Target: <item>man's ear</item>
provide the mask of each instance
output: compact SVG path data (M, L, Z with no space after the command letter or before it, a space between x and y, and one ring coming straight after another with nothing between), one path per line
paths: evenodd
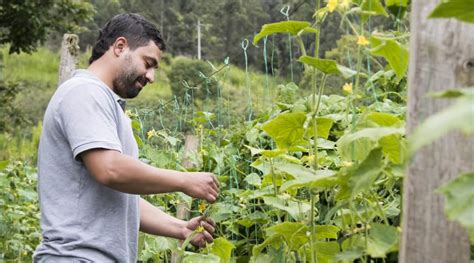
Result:
M124 37L118 37L115 41L112 46L113 50L113 54L118 57L129 47L127 39Z

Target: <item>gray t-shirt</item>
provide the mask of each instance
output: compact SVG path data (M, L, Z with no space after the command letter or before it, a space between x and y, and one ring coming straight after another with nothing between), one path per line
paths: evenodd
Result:
M96 148L102 148L115 150L138 159L138 148L132 132L131 121L124 113L119 103L120 98L98 78L87 70L77 70L72 78L62 84L53 95L45 114L38 155L38 189L40 202L43 239L33 257L36 262L51 256L61 256L72 261L89 262L136 262L137 242L139 226L139 196L120 192L107 187L97 182L77 157L84 151Z

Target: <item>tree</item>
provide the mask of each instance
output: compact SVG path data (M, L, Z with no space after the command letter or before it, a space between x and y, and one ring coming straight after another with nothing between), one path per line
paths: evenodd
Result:
M49 32L54 31L72 31L76 33L82 29L77 25L92 18L94 10L92 5L86 1L62 0L46 0L42 1L28 0L18 0L14 1L0 1L0 44L10 44L10 53L29 52L34 51L37 46L45 41Z

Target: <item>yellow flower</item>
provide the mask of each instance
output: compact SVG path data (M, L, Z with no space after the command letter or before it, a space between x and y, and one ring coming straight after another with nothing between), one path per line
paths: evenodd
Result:
M361 35L362 36L358 36L357 43L358 45L365 46L370 44L368 40L363 36Z
M353 87L352 83L348 83L344 84L342 88L344 92L351 93L353 92Z
M203 226L198 226L195 231L198 233L200 233L204 232L204 230Z
M329 0L327 4L327 9L328 7L329 12L333 12L336 8L338 4L338 0Z
M342 3L340 4L341 8L346 9L347 9L351 6L349 5L353 2L350 0L342 0Z
M204 212L206 208L206 204L203 202L202 202L198 205L198 209L201 214L204 213Z
M156 136L156 131L153 129L147 132L147 136L148 140L155 136Z

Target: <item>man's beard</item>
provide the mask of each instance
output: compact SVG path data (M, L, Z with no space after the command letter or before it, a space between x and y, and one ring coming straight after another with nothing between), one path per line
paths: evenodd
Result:
M147 80L144 76L137 73L136 69L133 65L129 64L118 74L116 79L113 80L113 89L116 94L123 98L127 99L136 97L144 86L147 84ZM139 82L142 86L141 88L137 87ZM131 60L127 60L130 62L131 64Z

